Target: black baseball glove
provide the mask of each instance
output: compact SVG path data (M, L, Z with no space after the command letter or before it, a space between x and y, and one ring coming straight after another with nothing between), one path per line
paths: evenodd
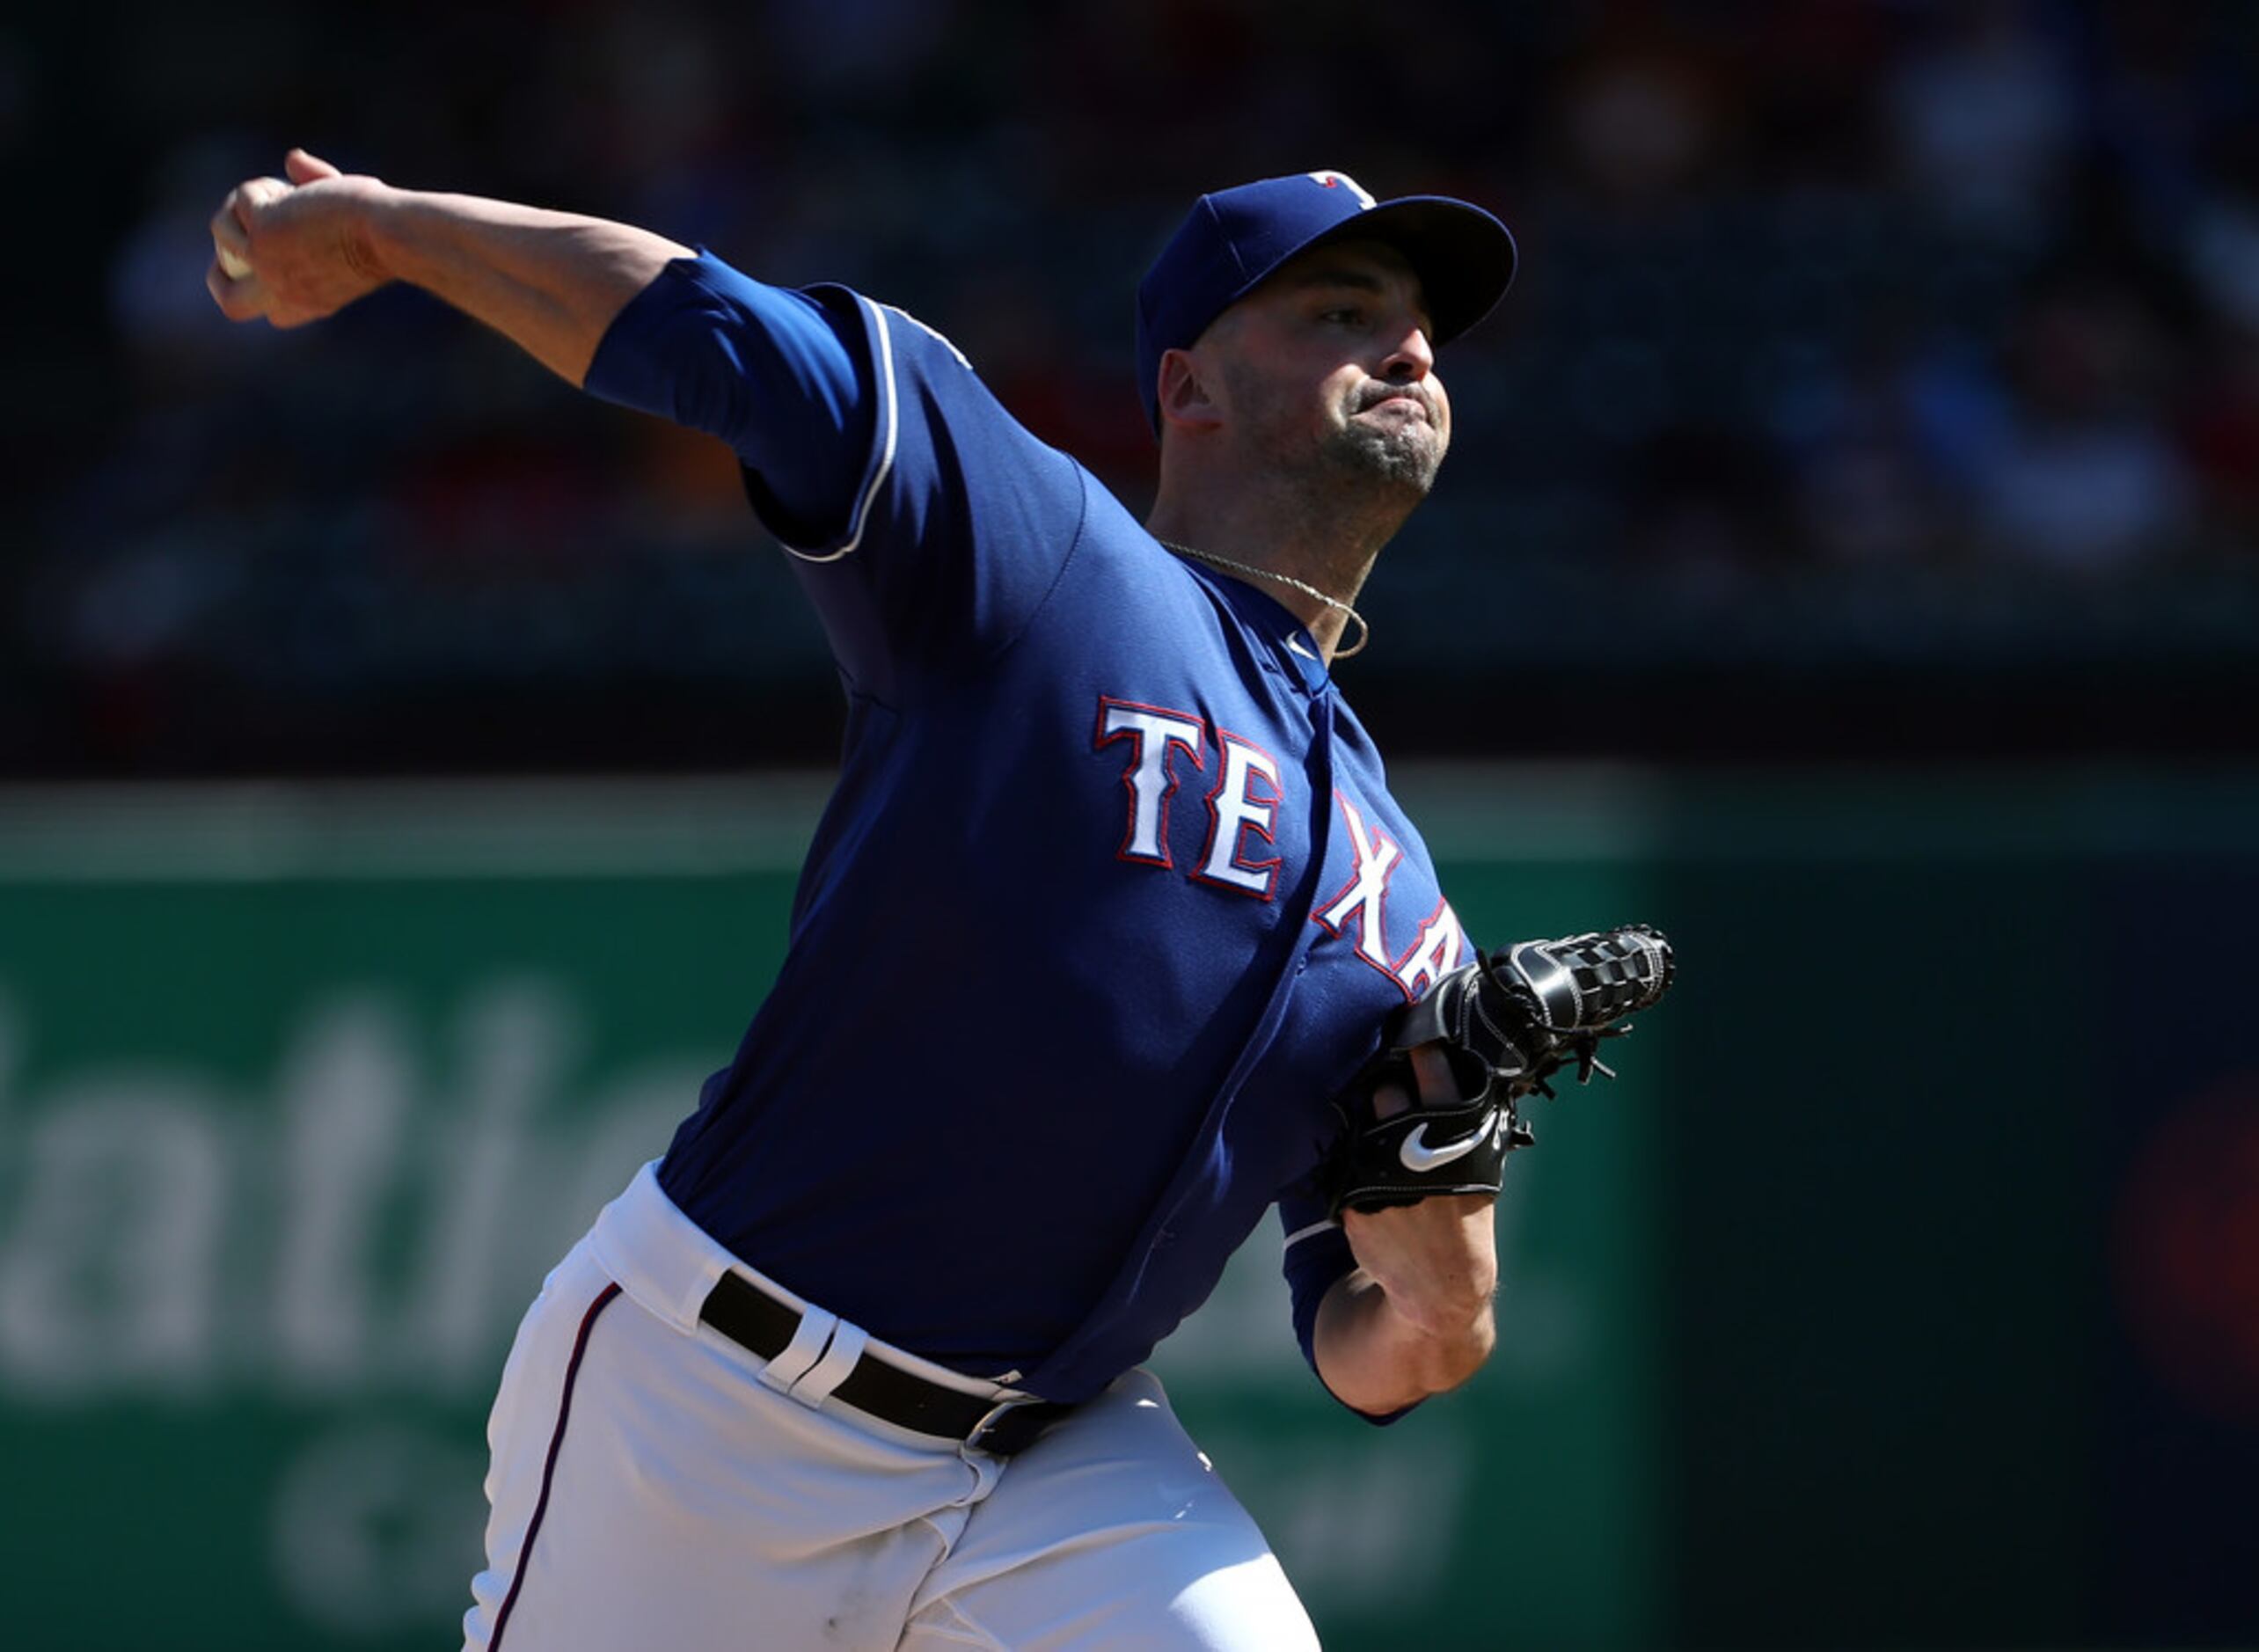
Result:
M1507 1153L1533 1141L1517 1105L1532 1092L1552 1095L1552 1076L1573 1063L1580 1083L1614 1072L1597 1059L1599 1042L1631 1031L1624 1018L1655 1005L1672 982L1673 961L1668 940L1649 925L1634 925L1554 940L1524 941L1490 953L1444 977L1424 998L1392 1015L1380 1052L1334 1104L1342 1129L1323 1173L1332 1216L1346 1208L1370 1211L1447 1193L1499 1193ZM1451 1106L1421 1106L1408 1052L1438 1040L1462 1099ZM1374 1115L1374 1093L1393 1083L1415 1101L1411 1108L1383 1121Z

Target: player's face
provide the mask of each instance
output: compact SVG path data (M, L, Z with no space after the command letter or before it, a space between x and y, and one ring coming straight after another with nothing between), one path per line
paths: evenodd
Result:
M1434 368L1430 320L1419 281L1403 255L1378 242L1351 242L1317 249L1290 263L1228 313L1229 325L1218 330L1217 359L1228 409L1259 461L1295 470L1314 467L1334 478L1375 481L1422 497L1432 484L1450 440L1450 403Z

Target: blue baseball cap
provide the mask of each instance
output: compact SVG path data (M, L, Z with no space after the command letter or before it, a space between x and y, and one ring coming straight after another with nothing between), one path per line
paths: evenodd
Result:
M1159 431L1157 369L1165 350L1189 347L1220 314L1296 255L1330 241L1368 238L1391 245L1408 259L1424 289L1437 347L1464 333L1488 314L1512 282L1518 256L1511 234L1495 216L1466 202L1441 196L1409 196L1380 202L1341 172L1321 171L1261 180L1202 196L1139 283L1137 340L1140 392L1150 424Z

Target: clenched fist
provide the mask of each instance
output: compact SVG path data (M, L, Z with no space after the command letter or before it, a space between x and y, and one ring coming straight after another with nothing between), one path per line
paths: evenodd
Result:
M277 328L296 327L329 316L391 280L376 253L369 225L392 192L379 179L347 174L302 150L293 149L285 157L286 179L269 177L250 179L230 191L210 222L216 256L205 276L208 289L224 315L238 323L263 318ZM246 268L241 276L228 273L233 267Z

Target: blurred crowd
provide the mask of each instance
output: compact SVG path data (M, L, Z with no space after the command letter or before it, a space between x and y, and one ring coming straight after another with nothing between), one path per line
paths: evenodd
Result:
M0 28L0 156L100 253L100 281L9 352L18 508L0 546L0 772L729 762L805 754L806 708L830 696L821 642L749 517L720 447L582 399L420 295L390 292L305 333L228 327L201 289L212 207L294 143L399 183L507 196L640 222L784 283L842 280L903 304L954 338L1013 409L1141 507L1153 464L1130 374L1133 284L1194 194L1259 175L1336 166L1381 194L1447 191L1492 206L1520 238L1524 274L1498 317L1444 356L1459 431L1443 482L1368 589L1376 646L1344 677L1379 705L1605 660L1722 723L1768 706L1794 749L1857 749L1860 731L1787 709L1810 684L1879 684L1860 705L1935 719L1997 680L2244 683L2259 650L2259 9L2130 0L1591 0L1541 6L1195 0L1028 8L998 0L772 0L732 8L523 0L468 7L407 0L376 13L231 12L230 26L145 5ZM1514 718L1455 729L1516 749Z

